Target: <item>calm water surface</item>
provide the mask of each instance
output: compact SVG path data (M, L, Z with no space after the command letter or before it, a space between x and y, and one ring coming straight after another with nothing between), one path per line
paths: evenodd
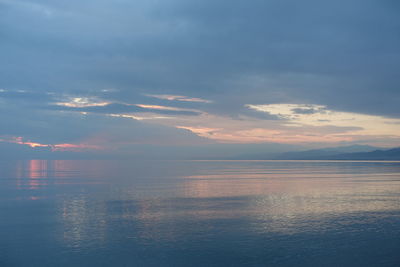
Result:
M51 161L32 160L28 161L0 161L0 266L228 266L400 266L400 162L253 161Z

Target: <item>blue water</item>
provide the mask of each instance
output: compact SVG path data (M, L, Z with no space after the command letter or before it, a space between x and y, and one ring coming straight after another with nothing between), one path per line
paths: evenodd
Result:
M0 161L0 266L228 266L400 266L400 162L257 161L33 161Z

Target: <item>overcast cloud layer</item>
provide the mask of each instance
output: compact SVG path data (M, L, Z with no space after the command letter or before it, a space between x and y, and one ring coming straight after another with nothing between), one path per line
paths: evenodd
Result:
M67 144L98 146L104 151L126 149L126 145L141 144L185 146L218 143L279 143L310 146L314 143L363 143L395 146L400 144L400 74L400 3L394 0L300 1L295 0L211 1L172 0L168 1L89 0L85 1L67 0L0 0L0 141L7 143L33 142L48 145ZM380 131L366 125L361 121L375 122ZM345 120L355 120L353 124L341 123Z

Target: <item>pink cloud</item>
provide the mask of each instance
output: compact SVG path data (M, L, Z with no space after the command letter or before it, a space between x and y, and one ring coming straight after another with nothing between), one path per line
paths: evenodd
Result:
M4 138L0 138L0 142L4 142L13 143L21 145L25 145L29 146L33 148L42 147L46 147L51 149L51 151L76 151L76 152L84 150L95 150L102 149L102 147L98 145L94 145L85 143L73 144L66 143L60 144L44 144L36 142L29 141L25 141L22 137L2 137Z

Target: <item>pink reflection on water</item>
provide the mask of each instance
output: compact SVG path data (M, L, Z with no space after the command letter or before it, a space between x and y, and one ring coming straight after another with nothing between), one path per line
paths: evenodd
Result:
M19 190L37 190L49 186L84 184L104 184L104 173L108 170L106 166L101 165L96 162L86 161L60 160L28 160L26 161L19 161L15 166L15 178L16 188ZM110 171L110 175L112 175L112 171ZM86 177L83 180L82 177Z
M48 174L48 162L44 160L30 160L29 163L28 173L29 183L29 189L33 189L31 190L37 189L41 186L47 185L46 178L48 177L47 172Z
M17 163L16 168L16 185L17 189L21 190L25 189L36 190L43 186L48 185L48 171L49 165L48 161L44 160L30 160L28 161L21 161Z

